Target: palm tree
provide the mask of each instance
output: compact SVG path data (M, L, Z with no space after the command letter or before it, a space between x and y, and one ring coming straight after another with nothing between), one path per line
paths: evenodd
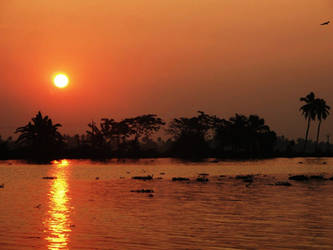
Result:
M312 119L314 121L316 117L316 111L315 94L312 92L305 97L301 97L300 100L301 101L303 102L304 100L305 104L299 109L301 111L303 116L307 119L307 126L305 138L304 147L303 151L305 152L308 139L308 135L310 127L310 123Z
M318 149L318 145L320 129L321 124L322 120L326 120L329 114L329 110L330 108L327 104L326 106L326 101L323 99L317 98L315 101L315 110L316 116L319 122L318 124L317 131L316 146L316 150Z
M61 127L61 124L53 124L52 120L47 116L43 117L40 111L33 119L32 117L32 122L29 122L26 126L20 127L16 129L15 133L20 133L16 143L23 145L30 149L34 156L40 157L44 157L49 155L55 152L62 143L63 139L62 135L58 132L58 128Z

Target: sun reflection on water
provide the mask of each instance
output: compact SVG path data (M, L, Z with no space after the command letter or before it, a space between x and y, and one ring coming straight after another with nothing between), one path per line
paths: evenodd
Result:
M67 160L63 160L59 161L53 161L52 163L54 166L51 171L51 175L58 178L53 179L51 183L48 195L49 197L49 205L48 212L45 223L47 236L46 239L48 242L48 249L68 249L69 236L71 231L70 209L69 202L70 204L70 199L68 195L68 184L67 179L69 172L69 168L70 162Z
M51 162L52 164L57 166L58 167L62 167L69 166L70 164L70 162L68 160L64 159L63 159L59 161L57 160L55 160Z

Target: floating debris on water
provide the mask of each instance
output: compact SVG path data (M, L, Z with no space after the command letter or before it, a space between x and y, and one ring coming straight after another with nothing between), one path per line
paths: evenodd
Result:
M291 176L290 175L289 180L302 181L308 181L309 179L309 177L304 175L293 175L295 176Z
M208 182L209 180L209 179L203 176L199 177L196 179L196 181L201 182Z
M286 182L280 181L282 182L276 182L275 185L278 186L291 186L291 183L287 182Z
M236 179L240 179L244 181L245 182L253 182L253 177L255 176L251 175L238 175L234 178Z
M311 174L310 179L315 180L327 180L324 176L320 175L312 175Z
M146 176L133 176L132 179L141 180L152 180L153 179L153 175L148 175Z
M301 181L318 180L329 180L326 178L322 175L313 175L309 176L303 175L293 175L295 176L291 176L290 175L289 180ZM332 178L328 179L331 180L331 179Z
M236 178L234 179L252 179L253 177L253 175L238 175L234 177Z
M150 189L141 189L139 190L131 190L131 192L144 193L154 193L154 191Z
M191 179L184 177L174 177L173 176L172 181L188 181Z
M57 177L47 176L46 177L42 177L42 179L57 179Z

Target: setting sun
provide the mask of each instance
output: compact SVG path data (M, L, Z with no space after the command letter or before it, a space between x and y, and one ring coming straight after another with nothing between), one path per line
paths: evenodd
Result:
M68 77L64 74L58 74L54 77L53 81L55 86L59 88L64 88L68 86L69 81Z

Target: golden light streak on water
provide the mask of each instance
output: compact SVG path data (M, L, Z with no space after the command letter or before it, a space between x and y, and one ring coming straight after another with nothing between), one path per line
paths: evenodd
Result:
M59 161L57 160L55 160L51 162L52 164L57 166L58 167L65 167L70 165L70 163L67 159L63 159Z
M67 179L68 175L70 162L65 160L51 162L54 166L51 173L53 176L58 178L52 180L48 194L49 198L49 205L48 214L46 217L46 221L44 222L47 228L46 231L48 235L45 239L48 241L48 249L56 250L57 249L68 249L69 237L71 231L70 208L70 199L68 196L68 181Z

